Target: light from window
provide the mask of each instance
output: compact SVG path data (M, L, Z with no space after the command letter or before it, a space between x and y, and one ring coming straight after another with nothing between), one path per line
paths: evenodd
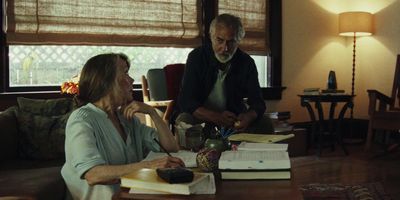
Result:
M185 63L188 53L192 50L191 48L153 47L132 47L110 46L78 46L42 45L9 45L9 73L10 87L54 86L59 86L64 82L69 80L78 74L86 61L93 56L103 53L124 53L130 58L131 66L129 73L135 79L135 83L140 83L141 76L146 74L149 68L161 68L168 64L179 63ZM267 56L252 56L256 63L258 70L260 84L262 88L267 86Z

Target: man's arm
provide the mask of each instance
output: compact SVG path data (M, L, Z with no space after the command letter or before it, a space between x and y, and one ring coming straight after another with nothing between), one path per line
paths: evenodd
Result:
M211 122L217 125L225 127L232 127L237 120L238 120L236 115L233 113L228 111L218 112L207 109L203 107L198 107L193 113L193 115L197 118L202 120L205 121Z
M257 117L257 113L253 110L249 110L249 111L239 114L237 122L234 125L235 129L239 131L242 131L246 129Z
M202 89L199 77L201 64L198 52L193 51L188 55L188 56L182 81L182 85L180 93L178 98L178 103L181 111L192 114L196 109L202 105L202 103L200 100L200 93Z

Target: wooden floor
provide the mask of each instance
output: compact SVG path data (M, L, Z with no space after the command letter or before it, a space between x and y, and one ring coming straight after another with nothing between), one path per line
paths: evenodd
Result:
M375 156L380 154L381 150L377 148L368 153L364 152L363 145L346 145L350 154L346 157L340 148L336 148L333 153L328 147L324 149L320 157L315 156L297 157L292 159L292 184L299 185L314 183L329 183L354 184L358 184L376 182L381 182L386 192L389 193L394 200L400 200L400 148L393 152L382 156ZM311 150L310 154L314 153Z

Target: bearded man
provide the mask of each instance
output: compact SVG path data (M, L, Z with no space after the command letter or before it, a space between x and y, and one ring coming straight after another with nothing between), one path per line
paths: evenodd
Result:
M239 132L243 131L257 133L271 133L273 130L270 120L264 117L264 113L266 109L265 103L262 97L261 91L258 79L258 72L254 61L249 55L238 48L240 42L243 38L245 34L240 18L229 14L221 14L212 21L210 27L210 32L211 44L207 44L194 49L188 56L187 60L180 93L178 99L178 104L180 113L174 122L178 123L182 121L191 124L196 124L205 122L214 126L221 127L228 129L234 129Z

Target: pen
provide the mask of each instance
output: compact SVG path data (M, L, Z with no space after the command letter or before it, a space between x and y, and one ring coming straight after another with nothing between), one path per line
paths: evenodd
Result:
M154 140L160 147L164 152L168 154L168 156L172 156L161 144L155 137Z

